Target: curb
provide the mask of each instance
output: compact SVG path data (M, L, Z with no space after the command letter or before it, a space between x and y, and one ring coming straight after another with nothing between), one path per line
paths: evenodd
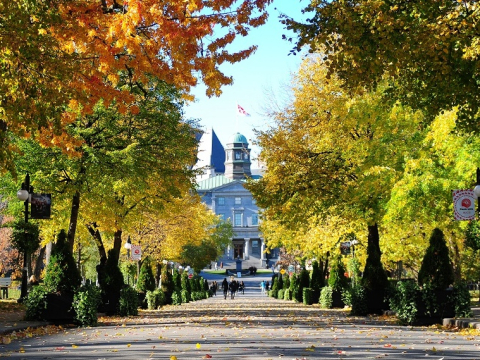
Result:
M465 319L467 318L461 319L450 318L446 318L444 319L443 320L443 326L452 326L460 328L480 329L480 321L477 320L479 319Z
M34 329L40 327L49 325L49 323L47 322L28 322L23 321L19 322L15 325L10 326L0 325L0 335L4 335L9 334L13 332L21 331L25 330L29 328Z

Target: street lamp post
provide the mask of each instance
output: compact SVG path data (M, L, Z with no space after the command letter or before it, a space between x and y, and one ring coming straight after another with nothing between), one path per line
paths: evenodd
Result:
M127 261L130 260L130 253L132 246L131 240L129 235L127 241L124 245L124 247L127 251ZM129 267L127 267L127 283L129 286Z
M25 215L25 223L28 223L29 212L29 208L30 196L34 189L30 185L30 178L28 173L27 173L24 181L21 188L17 193L17 198L22 201L24 201L25 209L24 211ZM23 262L22 276L21 291L20 300L24 299L27 295L28 268L28 256L26 248L27 248L26 243L25 246ZM29 234L26 234L25 242L27 238Z

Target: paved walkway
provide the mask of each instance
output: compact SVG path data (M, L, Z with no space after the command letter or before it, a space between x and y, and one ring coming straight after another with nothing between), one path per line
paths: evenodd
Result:
M473 333L450 332L435 328L405 327L396 325L391 317L349 317L343 310L322 310L315 306L308 306L261 296L259 287L255 286L261 279L244 278L247 288L245 295L239 295L233 300L217 296L204 300L179 306L167 306L158 311L143 311L139 317L127 319L109 319L110 323L93 328L71 328L49 336L35 336L12 341L9 345L0 345L0 357L5 356L15 359L167 359L173 360L194 359L254 359L258 360L277 359L426 359L480 359L480 337Z

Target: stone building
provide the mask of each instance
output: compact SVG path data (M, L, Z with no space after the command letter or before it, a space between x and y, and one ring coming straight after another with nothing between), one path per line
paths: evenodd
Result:
M199 142L198 161L194 168L203 170L197 178L197 190L205 203L209 208L224 219L230 219L233 225L234 235L230 245L219 260L225 263L239 258L244 260L243 267L255 266L264 267L277 260L273 256L277 253L265 254L264 240L258 228L259 222L259 215L258 208L251 194L244 186L247 177L255 179L261 176L251 169L250 149L247 139L239 133L234 134L227 142L224 148L213 130L209 129L203 134Z

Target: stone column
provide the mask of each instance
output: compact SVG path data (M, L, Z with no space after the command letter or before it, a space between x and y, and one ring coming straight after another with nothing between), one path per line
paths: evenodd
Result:
M250 238L244 238L245 241L244 258L246 260L250 259L249 258L249 252L250 242Z
M261 244L261 257L262 263L264 259L265 261L265 243L263 238L260 238Z

